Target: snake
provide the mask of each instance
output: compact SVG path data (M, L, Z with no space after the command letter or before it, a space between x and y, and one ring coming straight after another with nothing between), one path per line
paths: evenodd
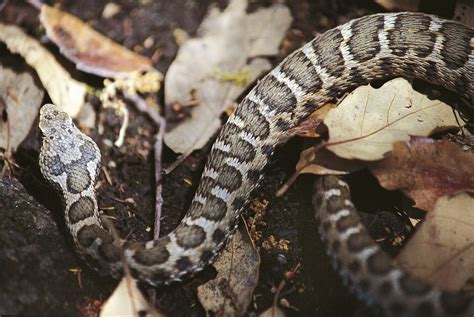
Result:
M454 92L471 107L474 99L474 30L459 23L420 13L402 13L374 14L355 19L327 31L293 52L258 82L242 100L222 128L211 149L196 192L187 212L177 227L170 233L156 240L144 241L129 241L116 237L104 226L98 206L95 188L99 173L101 157L98 147L92 139L78 130L69 116L57 106L48 103L41 108L39 124L42 137L39 164L43 176L58 192L63 203L66 224L71 234L78 253L97 270L118 278L122 274L124 260L136 279L154 286L166 285L190 278L213 262L237 228L242 211L247 205L250 193L258 186L262 178L262 170L268 163L277 146L290 139L290 131L317 109L359 86L373 81L399 77L410 79L420 79ZM388 315L427 315L440 316L455 315L474 316L474 300L463 293L444 291L423 282L405 272L375 244L363 226L355 208L352 204L347 186L342 180L327 176L317 182L314 201L320 236L327 246L327 251L338 271L361 299Z

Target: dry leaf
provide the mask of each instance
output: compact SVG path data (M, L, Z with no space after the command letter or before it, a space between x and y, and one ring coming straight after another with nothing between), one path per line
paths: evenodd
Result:
M86 93L86 85L73 79L67 71L59 64L51 53L41 46L37 40L28 36L17 26L0 24L0 41L5 43L10 52L20 54L30 66L34 68L54 104L60 107L72 117L76 117L82 107Z
M216 278L198 287L198 297L202 305L207 312L212 312L218 316L241 316L245 314L248 306L251 302L255 286L257 285L259 272L260 259L243 221L232 239L218 258L214 265L218 273Z
M283 311L277 306L272 306L260 314L259 317L285 317L285 315Z
M362 162L355 160L350 160L339 157L333 153L323 148L316 146L317 147L312 147L305 150L300 154L300 158L296 166L296 169L300 174L309 173L317 175L344 175L353 172L362 168L365 166Z
M436 142L427 138L413 138L409 143L398 142L393 145L393 152L387 159L369 165L371 170L384 188L391 190L400 189L415 201L415 207L425 210L431 210L439 197L463 191L474 191L474 154L463 150L454 143L447 141Z
M165 316L150 308L146 300L139 289L138 289L136 280L131 277L126 275L122 279L112 294L101 308L100 317L111 316L151 316L156 317Z
M168 70L165 85L165 104L169 107L174 104L185 104L191 100L198 99L199 105L191 109L191 118L184 121L174 129L165 134L165 143L176 153L190 153L192 150L202 148L221 126L220 115L246 88L251 82L270 69L271 65L267 59L255 57L276 54L280 43L284 36L292 20L288 8L282 5L276 5L248 14L246 12L247 0L232 0L224 11L220 12L217 8L213 9L198 30L199 38L190 39L184 42L180 49L176 58ZM237 85L232 81L220 79L216 74L233 74L245 73L247 79L245 85Z
M376 4L377 3L386 9L391 11L392 10L396 10L411 11L415 12L418 11L420 0L375 0Z
M15 72L8 68L6 68L0 63L0 108L5 107L4 109L0 109L0 118L4 110L7 115L7 121L0 120L0 148L6 149L14 152L19 144L26 138L37 115L43 99L44 91L39 87L35 83L32 75L28 71Z
M423 279L432 284L443 289L455 291L462 289L468 281L474 277L474 225L474 197L465 193L461 193L453 197L449 198L445 196L439 200L433 211L429 213L423 223L398 256L397 260L404 269L416 276Z
M473 0L457 0L456 3L455 11L454 16L454 20L455 20L464 24L469 27L474 28L474 5L472 1Z
M320 145L316 145L301 152L299 160L296 166L296 170L294 174L280 187L276 193L277 198L278 197L282 196L291 186L300 174L331 175L344 175L355 171L365 167L366 163L356 160L350 160L338 157L338 156L324 148Z
M75 63L77 68L83 71L105 77L110 77L114 78L128 76L134 73L148 70L152 70L151 61L147 58L137 54L116 43L93 29L76 17L52 7L42 4L40 16L40 20L46 31L47 36L58 46L64 55Z
M369 161L380 160L392 149L392 144L397 141L408 141L410 135L427 136L433 133L457 127L457 123L452 108L438 100L429 100L426 96L416 92L404 78L396 78L384 84L381 88L377 89L368 86L361 86L348 95L337 108L330 111L323 122L328 126L329 132L328 149L340 156L347 159L357 159Z
M299 125L289 130L288 133L293 136L298 135L296 136L311 137L318 137L321 135L321 131L323 126L322 124L325 117L328 112L336 107L336 104L328 103L314 112L308 117L302 121Z

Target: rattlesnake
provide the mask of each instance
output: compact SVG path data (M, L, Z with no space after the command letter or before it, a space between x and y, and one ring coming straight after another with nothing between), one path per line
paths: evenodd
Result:
M98 269L117 277L122 272L121 251L135 277L152 285L168 284L193 275L212 262L235 230L242 210L246 205L249 195L261 180L261 172L277 146L288 138L290 130L316 109L356 87L372 80L398 76L423 79L455 92L471 106L474 99L474 31L460 24L419 13L373 14L356 19L324 33L291 54L258 83L243 100L222 129L210 152L199 186L188 212L175 230L159 240L144 242L116 241L101 224L94 188L99 173L100 153L96 144L76 128L70 118L56 106L46 105L41 108L39 125L43 136L39 165L45 178L60 192L64 204L66 224L71 232L78 252L85 257L92 259ZM403 273L371 242L351 204L345 184L330 177L319 181L319 190L315 199L321 236L328 244L328 250L343 274L366 302L380 306L386 313L401 314L415 314L419 312L442 315L451 313L474 314L474 301L459 294L444 293L423 284Z

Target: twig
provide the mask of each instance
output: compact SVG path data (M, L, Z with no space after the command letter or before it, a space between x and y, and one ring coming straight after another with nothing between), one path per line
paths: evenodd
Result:
M9 1L10 0L4 0L0 5L0 12L2 12L4 8L5 8Z
M162 161L163 141L166 125L166 121L159 113L159 112L149 107L143 99L139 95L133 94L125 94L126 98L133 102L138 110L148 115L158 127L158 131L154 137L155 141L154 145L155 161L154 159L155 179L156 188L155 211L154 236L155 241L159 238L161 213L163 204L162 191Z
M285 279L282 280L279 284L276 291L273 299L272 312L272 316L276 316L275 307L276 309L278 303L278 299L280 296L282 290L285 286L287 284L287 280L291 280L294 276L298 270L300 266L299 262L293 269L285 274Z

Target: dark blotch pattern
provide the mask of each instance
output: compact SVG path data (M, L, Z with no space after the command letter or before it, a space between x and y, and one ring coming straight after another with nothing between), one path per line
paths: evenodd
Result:
M376 275L385 275L389 273L393 268L393 266L392 261L388 255L381 251L378 251L373 254L367 259L367 264L368 270L372 273Z
M213 250L205 250L201 253L200 260L203 263L208 263L212 258L214 254L212 251Z
M109 233L99 226L94 224L95 225L85 225L78 231L77 236L77 241L82 247L87 248L91 246L98 237L105 243L112 243L112 238Z
M353 234L348 238L347 242L347 246L350 251L354 253L360 252L362 250L373 245L373 242L367 233L368 232L361 232L359 233Z
M361 266L360 262L357 260L353 260L349 263L348 268L348 270L353 274L358 274L356 273L360 272Z
M434 311L434 309L433 304L427 301L422 303L417 307L415 314L417 316L432 316Z
M169 257L169 253L165 246L170 242L169 237L164 237L159 240L154 241L158 243L153 247L149 249L145 249L144 246L137 249L133 257L136 262L143 265L150 266L163 263L167 261Z
M383 298L389 296L393 289L393 286L391 282L389 281L385 281L379 286L378 290L378 294Z
M322 82L318 73L311 62L301 50L298 50L292 54L292 56L286 59L280 64L281 72L294 81L301 87L303 91L308 92L312 92L320 89L322 85Z
M268 122L266 118L259 112L258 107L259 107L256 103L252 101L247 98L245 98L241 103L237 109L236 113L243 121L247 123L249 129L254 136L258 137L262 140L267 139L270 133L270 127Z
M371 16L363 19L355 20L352 26L352 35L348 41L349 49L354 59L359 62L364 62L374 58L380 51L380 45L378 37L378 33L380 29L383 29L384 24L384 20L383 16Z
M215 181L220 187L232 192L238 189L242 184L242 175L240 171L236 168L232 166L226 165L224 165L220 170L218 175Z
M361 291L365 293L369 292L370 286L371 285L369 280L365 279L362 279L360 280L358 285Z
M195 225L188 226L182 225L176 229L175 233L177 238L178 245L185 249L193 248L199 245L204 241L206 237L206 233L202 227Z
M219 243L224 239L225 235L222 230L218 229L216 229L213 233L212 238L215 243Z
M405 274L400 279L400 285L403 290L407 295L412 296L420 296L424 295L430 291L430 286L425 283L424 283L419 280L414 278L409 275Z
M85 190L92 185L92 181L90 177L89 171L87 170L87 166L82 163L76 163L68 167L67 179L67 183L68 191L72 193L76 194L80 193Z
M89 197L81 197L71 205L68 215L69 215L69 220L71 224L74 224L85 219L93 216L94 214L95 208L94 201Z
M446 292L443 292L440 297L441 299L441 304L445 312L455 315L460 314L466 311L470 304L474 299L462 294Z
M232 206L234 210L238 210L242 209L245 205L246 204L246 200L245 199L240 197L236 197L232 203Z
M189 270L192 264L189 258L190 257L184 256L177 260L176 265L176 269L179 271L184 271L184 272Z
M260 170L249 170L247 173L246 178L247 176L248 181L254 184L258 182L262 173L261 172Z
M463 66L469 59L469 55L471 51L470 41L474 36L474 30L466 28L461 29L454 23L448 22L444 22L441 31L445 38L444 44L441 53L445 62L447 67L451 69L455 70Z
M199 202L193 201L191 208L193 211L191 218L194 219L201 217L214 221L218 221L222 219L225 215L227 210L227 205L222 199L211 194L206 197L207 202L205 206Z
M262 100L264 104L268 106L270 110L274 110L278 113L285 112L291 112L294 106L297 102L296 98L290 89L286 84L279 81L271 73L266 76L258 83L256 87L255 94Z
M394 55L399 56L405 56L410 51L419 57L426 57L432 52L435 42L435 34L429 31L431 20L431 18L427 16L413 15L397 15L394 28L388 31L389 47Z
M340 46L343 40L342 34L341 34L339 29L333 29L328 31L321 35L311 42L315 51L316 55L322 68L323 68L331 75L335 77L341 76L344 70L344 61L340 50Z
M334 252L338 252L340 248L341 244L342 243L338 240L335 240L332 244L332 249Z
M337 230L342 233L343 232L352 227L354 227L360 224L360 219L358 215L354 212L350 212L347 216L342 217L337 221L336 226Z
M99 252L102 256L107 262L112 263L121 261L121 259L122 249L118 246L112 243L103 243L99 248Z

